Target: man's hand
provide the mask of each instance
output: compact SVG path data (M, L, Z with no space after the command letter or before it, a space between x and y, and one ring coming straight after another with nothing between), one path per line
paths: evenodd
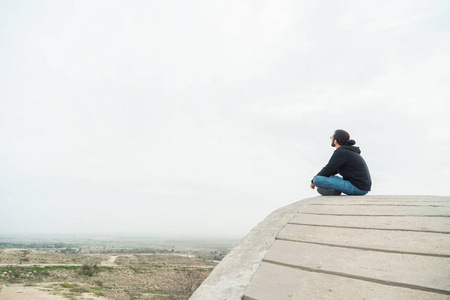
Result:
M314 183L311 182L311 186L310 184L311 189L315 189L315 187Z

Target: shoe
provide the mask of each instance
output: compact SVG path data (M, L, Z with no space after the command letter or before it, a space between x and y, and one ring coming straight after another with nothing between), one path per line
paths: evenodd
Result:
M337 196L341 194L341 192L333 189L330 189L321 187L317 187L317 189L318 193L324 196Z

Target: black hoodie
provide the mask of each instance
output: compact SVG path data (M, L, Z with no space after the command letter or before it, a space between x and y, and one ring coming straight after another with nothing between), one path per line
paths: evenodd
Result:
M369 191L371 190L371 183L372 185L370 174L367 165L361 156L359 147L344 145L335 150L327 165L315 176L324 176L328 177L339 173L344 179L349 181L360 190Z

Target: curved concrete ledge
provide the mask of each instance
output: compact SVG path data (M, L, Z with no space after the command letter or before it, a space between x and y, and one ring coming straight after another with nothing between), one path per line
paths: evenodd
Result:
M308 198L276 210L250 232L222 261L191 297L192 300L237 299L251 300L298 299L450 299L450 197L420 196L332 196Z
M316 197L299 201L279 209L273 212L253 229L241 241L238 246L232 249L216 267L209 276L189 299L194 300L229 299L241 299L246 289L267 252L275 240L278 234L295 215L299 211L310 203L317 201L321 197Z

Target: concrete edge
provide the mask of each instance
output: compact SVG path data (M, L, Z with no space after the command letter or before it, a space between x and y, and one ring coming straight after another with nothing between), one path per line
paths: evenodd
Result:
M296 214L309 204L328 197L319 196L311 198L307 198L283 207L276 210L270 214L244 237L237 246L232 249L214 269L209 276L195 292L189 300L237 299L241 299L243 296L247 287L252 279L267 252L275 240L277 235Z

